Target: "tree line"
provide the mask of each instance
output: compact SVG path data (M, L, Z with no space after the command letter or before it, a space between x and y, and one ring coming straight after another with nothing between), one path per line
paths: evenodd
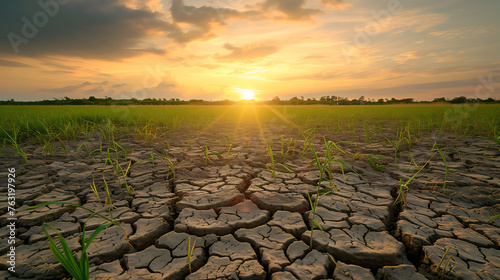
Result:
M168 98L148 98L140 100L134 98L130 99L112 99L111 97L99 98L92 96L86 99L74 99L67 97L60 99L55 98L51 100L33 101L16 101L13 99L0 101L0 105L99 105L108 106L113 105L117 106L138 105L228 105L248 103L275 105L380 105L403 104L418 104L441 103L457 104L472 103L491 104L500 103L500 100L496 100L492 98L485 99L475 98L468 98L464 96L456 97L451 99L442 97L429 101L417 101L412 98L406 98L398 99L394 98L376 99L361 97L352 99L331 95L333 96L323 96L318 99L314 98L294 97L282 100L277 96L271 100L265 101L234 101L228 100L212 101L208 101L200 99L183 100L176 98L166 99Z

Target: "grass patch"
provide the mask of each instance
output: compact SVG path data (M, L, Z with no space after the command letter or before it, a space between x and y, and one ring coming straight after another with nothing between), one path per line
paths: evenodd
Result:
M61 201L50 201L26 208L29 210L41 207L51 205L70 205L74 207L81 208L90 212L90 214L83 226L80 242L82 249L79 261L77 262L74 255L63 236L53 227L47 224L42 225L43 230L49 241L49 246L51 251L54 256L74 279L79 280L85 280L89 279L89 261L87 251L89 247L100 232L111 226L116 225L122 228L125 233L126 238L128 243L128 236L125 230L120 223L114 220L106 217L97 212L85 207L67 202ZM88 239L85 238L86 232L86 225L89 219L94 216L98 216L107 222L102 224L90 235ZM60 250L56 243L47 230L47 228L51 229L57 235L61 248Z

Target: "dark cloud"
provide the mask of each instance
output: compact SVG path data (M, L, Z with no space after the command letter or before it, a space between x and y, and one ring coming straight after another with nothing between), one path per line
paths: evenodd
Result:
M277 47L269 45L249 45L242 47L237 47L231 44L224 44L224 48L231 51L231 53L226 55L222 55L215 57L219 60L237 61L241 60L245 61L246 60L250 60L267 56L275 53L279 51Z
M44 7L38 3L59 3L58 0L46 0L44 1L0 1L0 54L18 54L24 56L41 58L56 55L60 56L112 60L148 53L163 55L167 52L153 43L152 36L165 36L183 44L198 40L206 40L217 36L214 32L215 28L225 25L229 20L250 20L263 19L266 12L254 10L239 11L235 9L207 6L197 7L185 4L184 0L173 0L170 10L171 22L164 20L164 14L151 11L145 7L136 9L125 6L121 0L72 0L65 4ZM268 11L276 9L284 13L288 19L297 20L307 18L318 11L304 8L305 0L267 0L262 6Z
M237 10L224 8L216 8L208 6L203 6L198 8L194 6L185 5L183 0L173 0L171 10L172 17L175 22L180 22L189 23L197 26L202 25L208 25L212 23L223 23L225 17L237 16L239 13Z
M160 55L165 55L167 53L166 50L157 48L147 48L143 49L131 49L131 51L146 53L150 53Z
M127 85L126 83L123 83L119 84L115 84L111 86L114 88L116 88L121 87Z
M251 11L240 12L234 9L224 8L217 8L209 6L204 6L198 7L185 5L183 0L173 0L170 11L173 21L172 25L169 28L170 31L167 36L179 43L187 43L196 40L203 40L211 38L215 36L212 32L214 26L225 24L227 19L241 19L255 17L259 16L259 12ZM178 23L188 24L191 26L185 30L178 25Z
M314 15L321 11L314 9L309 9L304 7L307 0L266 0L262 7L266 11L276 10L284 14L288 20L309 20Z
M85 82L80 84L67 86L58 88L50 89L41 89L40 91L44 92L63 93L72 92L76 90L84 88L88 86L96 85L98 86L105 85L109 82L108 81L104 81L102 82ZM94 89L95 89L99 87L95 87Z
M52 55L74 56L85 58L112 59L134 56L146 51L160 54L164 53L154 47L138 49L138 45L145 46L144 40L153 33L167 33L172 25L160 19L161 14L152 12L148 10L131 9L121 4L119 0L72 0L56 9L52 7L53 12L47 13L39 3L56 2L58 1L0 1L0 33L2 37L0 44L0 53L14 54L16 47L19 55L38 57ZM13 47L12 42L18 45Z
M30 65L18 62L6 60L0 59L0 67L33 67Z
M207 39L214 36L211 32L211 27L209 26L200 26L193 30L185 31L177 25L174 24L171 31L169 32L168 37L174 40L178 43L182 44L191 42L191 41Z

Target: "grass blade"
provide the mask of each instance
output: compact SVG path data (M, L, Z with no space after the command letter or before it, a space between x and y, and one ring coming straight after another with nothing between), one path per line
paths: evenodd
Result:
M45 223L43 229L49 240L50 248L52 252L56 258L71 275L76 279L83 279L81 276L79 267L67 243L62 235L53 227ZM64 256L61 252L50 235L48 233L45 227L49 227L51 229L56 232L57 235L64 253Z
M294 173L294 171L293 171L285 165L280 163L277 163L277 165L281 166L286 169L289 173Z
M272 149L270 144L268 144L270 157L271 159L272 167L272 171L271 171L273 179L275 176L275 172L274 174L275 167L275 163Z
M446 185L447 181L448 169L446 158L443 153L441 149L440 150L435 141L434 145L436 149L441 157L444 163L445 167L445 176L442 191L443 193L445 190Z
M323 231L322 227L321 226L317 220L315 219L314 218L313 222L316 226L317 225L320 230Z
M493 216L486 221L489 222L500 218L500 214Z
M94 231L86 242L83 248L86 251L91 244L92 242L97 236L101 231L112 225L112 223L106 223L101 225Z

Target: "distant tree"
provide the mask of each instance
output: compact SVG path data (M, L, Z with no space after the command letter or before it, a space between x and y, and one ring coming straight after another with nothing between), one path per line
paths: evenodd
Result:
M300 99L296 97L292 97L290 100L290 103L293 105L299 104L303 101L301 100Z
M467 98L464 96L460 96L462 97L456 97L451 100L450 103L457 104L465 103L467 102Z
M385 99L381 98L380 99L379 98L377 102L382 104L383 102L384 104L384 100Z
M74 105L85 105L86 103L85 99L72 99L69 103L69 104Z
M431 102L446 102L446 99L443 97L439 98L433 98L435 99Z
M111 105L112 103L112 98L110 97L105 96L105 99L98 100L98 103L101 105Z
M95 102L98 100L93 96L91 96L87 99L91 102Z

